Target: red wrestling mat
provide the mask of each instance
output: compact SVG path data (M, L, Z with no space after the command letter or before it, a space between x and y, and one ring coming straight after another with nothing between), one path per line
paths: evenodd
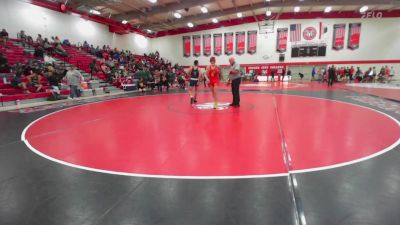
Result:
M283 158L281 131L284 135L293 170L317 169L321 167L333 167L338 164L347 163L391 149L400 136L400 129L397 121L379 112L354 105L321 99L284 95L242 93L241 108L230 108L223 110L214 110L203 107L194 108L189 103L188 95L176 94L119 99L74 107L48 115L31 124L23 133L23 139L32 150L41 155L52 160L75 167L103 172L131 175L182 176L196 177L247 176L278 176L288 173ZM211 102L210 93L201 93L198 102ZM231 96L226 93L220 93L220 102L230 102Z

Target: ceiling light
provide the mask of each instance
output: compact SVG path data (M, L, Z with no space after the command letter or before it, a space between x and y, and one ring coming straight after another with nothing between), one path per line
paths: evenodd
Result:
M270 2L270 0L266 0L266 2Z
M208 9L206 7L202 6L201 9L202 13L208 13Z
M363 13L367 11L368 10L368 6L364 6L360 8L360 12Z
M332 11L332 7L330 6L329 6L325 8L324 12L327 13L331 12Z
M157 0L147 0L152 3L157 3Z
M182 15L180 13L176 12L174 13L174 17L178 19L182 18Z
M299 12L300 11L300 7L299 6L295 6L297 7L294 7L294 12Z
M271 16L272 14L273 13L269 10L266 11L266 16Z
M188 25L187 26L191 28L194 27L194 24L190 22L186 24Z
M129 22L127 20L123 20L122 23L123 24L127 24Z
M92 9L89 11L91 14L98 15L102 14L98 11L93 9Z
M244 15L240 12L238 14L237 12L237 17L240 18Z
M217 18L213 18L212 21L214 23L218 23L219 22Z

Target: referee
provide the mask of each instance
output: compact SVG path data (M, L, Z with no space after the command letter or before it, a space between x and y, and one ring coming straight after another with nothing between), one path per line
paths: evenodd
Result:
M233 98L233 102L229 105L235 107L240 107L240 96L239 89L241 81L241 72L240 65L235 62L235 58L233 57L232 56L229 60L231 66L230 67L228 81L228 85L231 84Z

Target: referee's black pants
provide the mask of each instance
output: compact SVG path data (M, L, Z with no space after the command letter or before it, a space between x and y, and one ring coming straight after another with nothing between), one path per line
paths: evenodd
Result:
M232 80L231 84L233 99L232 105L237 106L241 105L240 104L240 96L239 89L241 82L241 78L237 78L237 79Z

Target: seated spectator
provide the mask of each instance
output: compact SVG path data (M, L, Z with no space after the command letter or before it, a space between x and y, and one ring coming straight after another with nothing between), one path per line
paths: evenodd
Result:
M0 44L2 44L6 47L7 46L7 42L9 38L8 32L4 29L2 29L2 31L0 33Z
M84 42L82 46L83 48L87 50L88 48L89 50L89 45L87 41L84 41Z
M71 46L71 44L69 40L68 39L64 39L63 44L63 45L67 46Z
M112 82L112 72L108 66L104 63L102 63L100 67L101 70L104 74L105 76L106 74L107 82Z
M56 71L55 73L55 68L50 64L47 68L46 77L49 84L52 87L54 96L57 98L60 93L59 84L62 78L62 77L57 76Z
M42 79L42 76L40 75L41 71L34 69L33 71L32 69L32 74L26 77L28 81L28 86L34 88L36 88L35 92L40 92L42 90L43 86L41 83Z
M137 87L140 92L145 92L145 86L146 86L143 78L140 78L137 83Z
M58 46L56 45L61 44L61 41L58 36L54 36L56 37L52 37L52 39L55 45Z
M8 64L8 62L7 58L4 57L2 53L0 53L0 72L3 73L9 73L11 68L10 67Z
M53 50L53 46L52 46L47 38L45 38L43 42L43 48L47 51L52 52Z
M12 87L18 89L22 89L25 94L29 94L30 92L27 88L27 83L22 81L22 73L16 73L16 74L11 81L11 83Z
M36 39L36 44L40 46L42 46L44 42L44 40L41 35L42 34L38 34L38 37Z
M68 57L68 54L65 50L60 43L58 44L56 44L56 46L54 50L56 54L57 54L64 57Z
M39 45L35 48L34 55L34 56L42 59L44 58L44 50L42 46L40 45Z
M24 31L25 30L21 30L17 35L18 39L20 39L23 45L24 47L27 42L27 36Z

